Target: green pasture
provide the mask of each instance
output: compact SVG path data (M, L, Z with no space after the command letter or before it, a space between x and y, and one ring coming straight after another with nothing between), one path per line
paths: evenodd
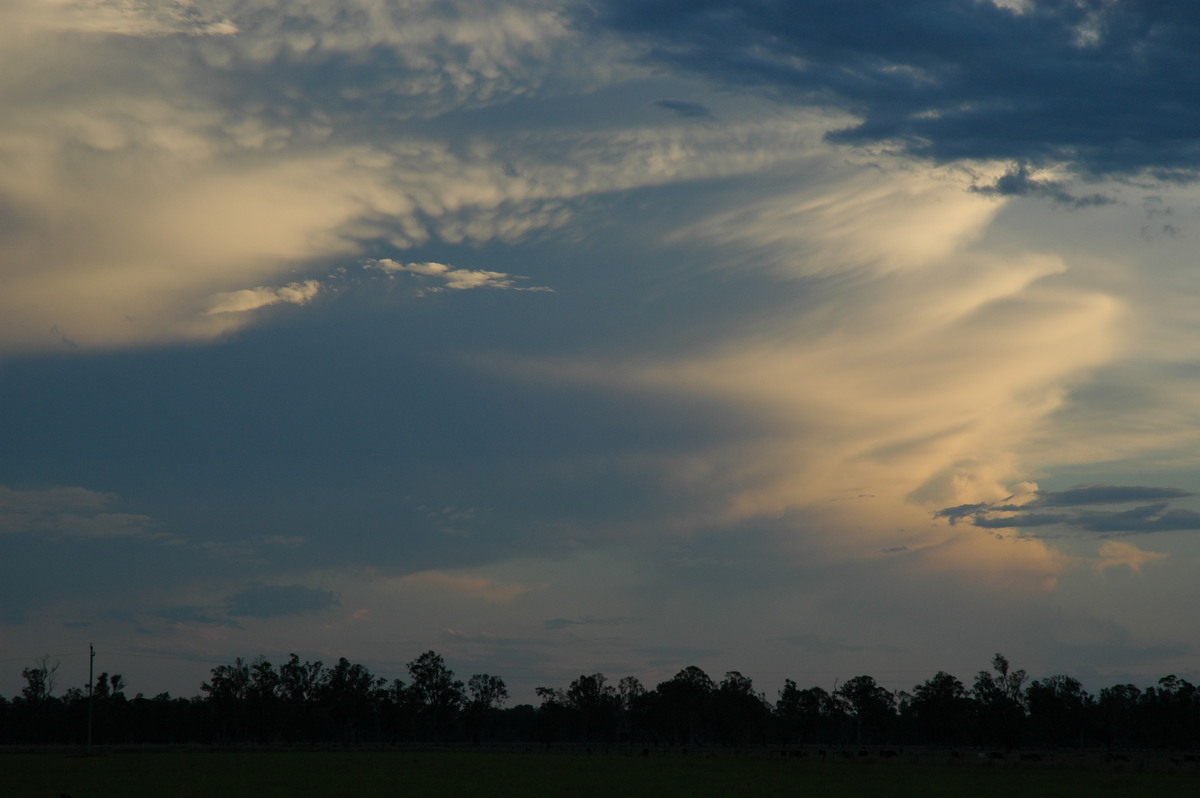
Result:
M650 796L663 797L742 796L926 798L941 796L985 798L1088 796L1193 797L1200 794L1200 775L1192 770L1095 765L1083 767L1040 764L1029 766L951 763L786 761L760 758L456 752L112 752L89 757L64 753L0 753L0 779L4 794L26 798L302 798L374 798L378 796L519 796L526 798L541 796Z

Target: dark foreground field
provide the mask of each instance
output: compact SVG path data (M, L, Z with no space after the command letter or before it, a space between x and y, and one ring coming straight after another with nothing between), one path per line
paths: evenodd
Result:
M887 798L945 796L983 798L1074 796L1128 796L1164 798L1200 795L1200 775L1192 770L1143 769L1135 765L1122 767L1006 766L973 763L847 762L787 761L759 758L452 752L111 752L89 757L60 753L0 753L2 794L27 798L233 798L373 798L377 796L651 796L878 796Z

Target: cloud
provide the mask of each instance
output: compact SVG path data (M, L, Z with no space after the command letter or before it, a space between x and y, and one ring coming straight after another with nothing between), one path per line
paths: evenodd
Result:
M230 617L270 618L315 613L341 605L337 595L328 590L297 585L255 585L237 592L229 598L227 612Z
M388 259L370 260L365 268L378 270L390 275L404 273L440 280L443 285L435 285L427 290L434 292L446 290L466 290L480 288L488 288L506 290L548 292L554 290L545 286L518 286L515 281L529 278L492 271L464 269L437 262L411 263L404 264Z
M672 112L685 119L697 119L712 118L712 112L705 104L689 101L663 99L655 102L656 106Z
M669 470L711 499L728 498L722 517L739 518L821 507L823 512L887 512L899 505L947 506L949 495L997 502L1009 493L1008 485L1024 476L1017 450L1062 403L1069 381L1115 356L1120 303L1116 298L1060 284L1068 264L1034 252L1001 256L972 245L992 213L981 198L961 191L951 178L896 171L867 179L865 171L846 174L840 181L765 198L749 209L727 212L687 228L690 245L712 247L719 258L742 256L791 280L806 310L800 317L758 318L752 331L737 332L679 357L610 363L546 363L542 373L598 385L712 398L755 420L763 434L702 453L692 452ZM875 496L831 505L832 497L859 497Z
M307 82L313 94L329 88L330 81L346 84L345 104L375 104L381 101L404 116L430 117L457 108L486 106L530 95L573 79L586 84L605 78L591 73L595 67L594 45L577 37L559 3L538 0L516 0L499 5L478 0L414 0L402 4L357 0L331 0L300 5L289 0L253 0L228 5L230 21L239 28L237 37L205 42L201 51L210 65L233 72L260 72L269 84L278 79L289 83L318 65L355 65L343 74L313 74ZM361 68L372 60L378 62L379 70Z
M866 652L870 651L900 653L904 650L895 646L884 644L869 644L863 645L850 643L843 637L837 636L808 634L804 633L771 640L771 642L785 643L805 651L820 653L849 652Z
M1144 534L1156 532L1200 530L1200 512L1170 506L1170 502L1196 496L1191 491L1169 488L1131 486L1092 485L1056 492L1035 491L1016 503L1007 500L998 502L966 504L938 510L934 515L955 524L962 521L983 529L1020 529L1049 528L1047 533L1075 531L1102 534ZM1155 499L1162 500L1121 510L1099 510L1083 509L1094 505L1113 504L1128 504Z
M588 626L597 625L601 626L622 625L634 622L636 619L628 617L604 617L583 616L574 619L562 618L555 618L544 621L543 626L546 630L553 631L578 626Z
M1097 573L1102 573L1114 567L1125 566L1134 572L1140 573L1143 566L1147 564L1158 562L1167 558L1168 554L1142 550L1130 543L1119 541L1106 541L1100 548L1099 553L1100 557L1094 564L1094 568Z
M1048 178L1036 178L1026 164L1020 164L1010 168L990 185L972 186L971 190L986 196L1009 196L1042 197L1050 199L1057 203L1081 208L1090 206L1109 204L1115 202L1114 198L1097 193L1086 196L1078 196L1064 188L1063 182Z
M1035 500L1025 506L1042 506L1065 507L1099 504L1125 503L1136 501L1159 500L1172 500L1193 497L1195 493L1180 489L1157 487L1097 485L1088 485L1057 492L1051 491L1038 491Z
M219 618L202 607L184 606L177 606L161 610L154 614L160 618L174 624L242 628L239 624L226 618Z
M219 294L214 298L212 307L207 311L207 315L248 312L267 306L283 303L302 305L306 304L318 295L323 288L317 280L305 280L307 281L290 283L280 288L257 287Z
M156 37L176 34L197 35L234 35L239 29L228 19L210 12L213 2L194 3L187 0L46 0L42 3L14 0L10 11L15 21L28 28L42 27L51 30L81 33L144 37Z
M387 242L389 250L414 247L436 237L457 242L519 235L562 218L526 181L505 176L486 148L459 147L463 132L407 129L398 118L439 115L466 101L482 108L530 91L537 77L560 73L545 62L571 37L556 9L545 4L421 3L387 6L367 0L348 0L304 6L260 0L196 3L123 1L4 4L0 11L0 105L0 158L17 166L0 175L0 355L67 347L87 350L212 339L253 322L248 310L282 302L301 303L333 258L358 261L368 243ZM517 279L463 270L449 277L462 288ZM228 33L236 27L237 36L180 36L178 32ZM348 57L362 64L351 70L339 65ZM277 289L284 274L295 280Z
M0 485L0 534L33 534L42 536L87 539L148 538L166 541L174 539L169 534L152 530L155 520L147 515L111 512L107 508L119 500L115 494L98 492L79 487L63 487L38 490L17 490Z
M626 38L642 41L646 60L700 73L725 84L746 86L784 101L837 108L856 115L858 122L829 133L832 142L862 146L887 146L935 160L994 159L1042 165L1060 163L1084 173L1103 174L1147 172L1193 177L1200 166L1200 148L1194 134L1199 118L1190 76L1198 71L1200 20L1191 5L1138 0L1030 0L1021 4L935 0L882 4L869 0L809 3L774 0L742 5L713 0L691 3L608 0L599 4L598 23Z
M444 571L424 571L403 577L398 582L423 590L431 589L473 599L479 599L489 602L509 602L528 592L531 588L526 585L504 582L482 576Z

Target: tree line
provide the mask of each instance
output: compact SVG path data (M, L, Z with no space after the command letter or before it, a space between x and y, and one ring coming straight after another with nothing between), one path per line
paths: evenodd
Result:
M751 679L733 670L717 681L695 665L681 669L674 677L649 689L631 675L613 683L602 673L581 675L565 687L537 687L538 705L503 706L510 695L501 677L477 673L463 683L433 650L406 664L409 680L386 680L343 658L331 666L292 657L277 666L262 658L214 667L194 698L128 696L122 675L102 673L87 687L54 694L57 666L46 658L21 672L26 686L10 700L0 696L0 744L104 744L349 745L513 743L661 746L815 745L820 746L916 745L1004 747L1089 747L1186 749L1200 747L1200 689L1173 674L1144 689L1125 683L1090 693L1075 678L1060 674L1032 681L999 653L969 686L942 670L909 691L889 691L867 675L855 676L829 691L817 686L802 688L788 678L773 700L755 689Z

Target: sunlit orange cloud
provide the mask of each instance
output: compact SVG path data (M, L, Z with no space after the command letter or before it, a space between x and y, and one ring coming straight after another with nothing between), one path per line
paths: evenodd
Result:
M1110 540L1104 542L1099 549L1099 558L1094 561L1093 568L1098 573L1103 573L1112 568L1124 566L1136 573L1140 573L1145 565L1162 561L1170 555L1163 553L1143 550L1128 542Z
M255 322L259 307L297 302L283 295L301 285L309 297L331 265L360 266L361 241L380 240L402 251L436 240L453 243L519 240L536 230L564 225L571 216L566 200L701 177L748 174L808 158L823 129L817 114L794 112L720 126L688 126L672 121L585 132L542 128L492 137L480 130L465 151L436 136L418 137L400 122L381 135L379 117L358 118L337 103L283 119L253 102L228 102L188 87L219 81L283 54L361 53L382 45L410 67L391 76L390 92L412 99L414 116L524 93L570 64L582 86L622 81L642 68L610 56L615 43L583 44L560 10L542 3L453 2L456 14L429 14L426 1L385 8L368 0L334 0L297 10L321 35L284 31L266 20L288 4L266 0L242 29L215 11L167 4L24 0L0 6L0 162L0 201L15 212L0 239L0 352L130 347L212 339ZM147 51L120 45L121 37L155 38L162 63L149 63ZM484 263L453 270L460 280L490 274Z
M721 399L734 412L756 419L765 433L661 464L674 480L725 498L718 520L734 521L804 509L828 520L826 547L849 555L893 545L902 527L918 551L930 543L928 562L987 573L1026 572L1011 578L1045 586L1062 565L1045 543L1000 545L957 537L979 533L933 525L930 513L944 506L1005 499L1043 464L1027 456L1072 382L1121 352L1121 302L1113 296L1058 286L1056 278L1071 268L1061 258L1034 252L1000 255L973 246L993 214L996 201L967 192L964 184L905 171L873 176L878 184L855 203L855 191L834 192L835 201L821 203L803 194L763 200L755 222L736 231L720 223L713 228L717 243L762 247L769 266L783 273L793 257L795 272L847 273L836 297L795 319L778 319L708 351L655 362L560 362L515 366L527 375ZM847 185L859 189L866 178L855 174ZM800 210L770 215L769 207Z

